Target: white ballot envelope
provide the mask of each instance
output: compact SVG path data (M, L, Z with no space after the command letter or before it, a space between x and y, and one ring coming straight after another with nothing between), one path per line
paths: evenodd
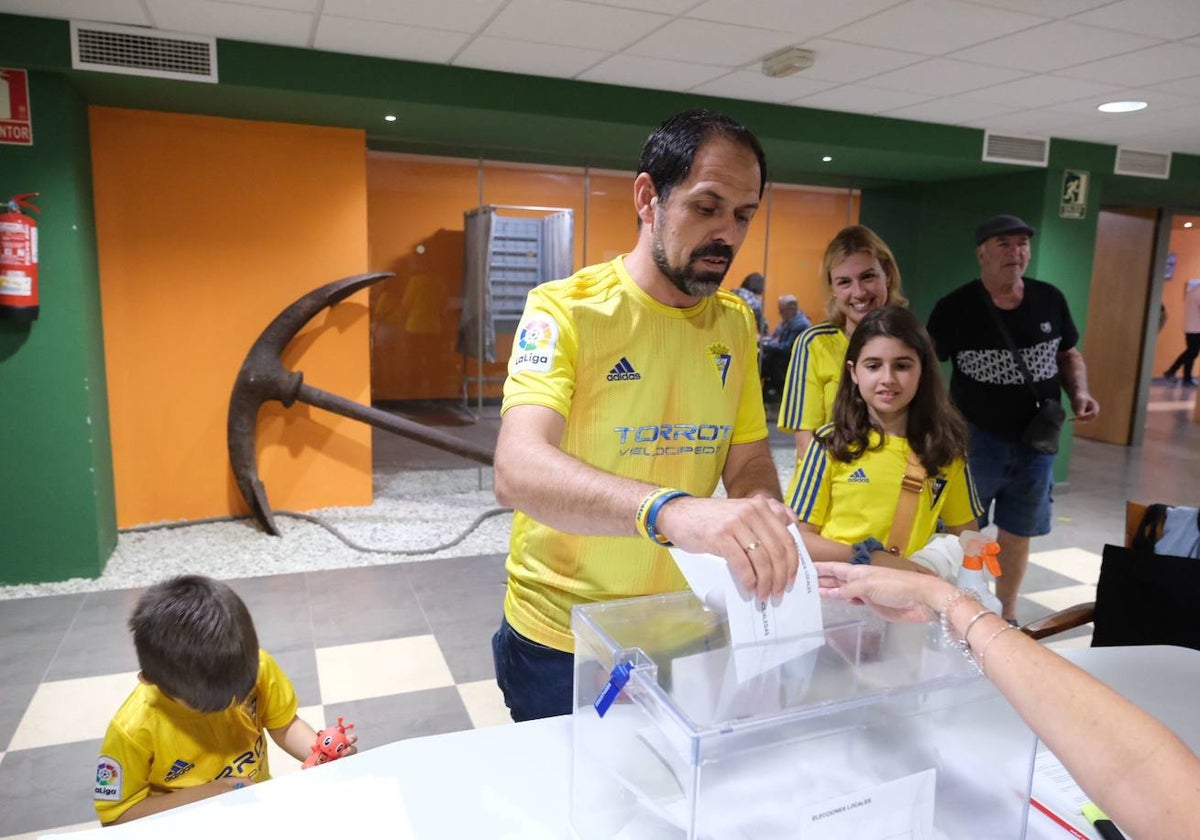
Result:
M709 607L727 613L737 680L743 682L819 648L823 643L823 624L815 566L802 541L797 526L789 527L799 553L799 567L795 583L776 603L771 599L760 601L742 591L723 558L711 554L686 552L677 548L669 550L695 595Z

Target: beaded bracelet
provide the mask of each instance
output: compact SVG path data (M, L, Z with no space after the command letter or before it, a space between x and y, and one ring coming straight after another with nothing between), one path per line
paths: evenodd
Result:
M964 589L957 589L948 595L938 615L944 641L947 646L956 648L961 651L964 656L974 664L975 660L965 639L957 639L952 631L949 620L949 612L958 602L965 598L973 600L980 603L978 594L973 591Z
M995 639L1007 631L1019 629L1017 627L1007 624L993 633L983 644L979 649L977 657L978 667L981 673L987 676L984 667L984 658L987 650Z

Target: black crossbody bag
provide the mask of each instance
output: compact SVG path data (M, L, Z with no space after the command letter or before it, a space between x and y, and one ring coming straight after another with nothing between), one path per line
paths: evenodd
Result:
M1044 454L1056 454L1059 448L1060 432L1067 415L1057 395L1052 399L1041 399L1036 390L1033 377L1022 355L1017 348L1013 339L1004 324L991 297L986 288L981 286L986 305L1019 370L1035 399L1036 412L1020 436L1021 442L1038 452Z

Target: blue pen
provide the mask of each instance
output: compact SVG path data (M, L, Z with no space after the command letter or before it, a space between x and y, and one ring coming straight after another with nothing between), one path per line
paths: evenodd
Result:
M1104 840L1126 840L1124 835L1099 807L1090 802L1082 806L1081 813L1089 821Z

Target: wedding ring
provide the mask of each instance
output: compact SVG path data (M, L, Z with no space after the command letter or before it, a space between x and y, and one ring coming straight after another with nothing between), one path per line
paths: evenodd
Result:
M760 546L760 542L756 540L752 542L744 547L745 552L749 553L755 550Z

